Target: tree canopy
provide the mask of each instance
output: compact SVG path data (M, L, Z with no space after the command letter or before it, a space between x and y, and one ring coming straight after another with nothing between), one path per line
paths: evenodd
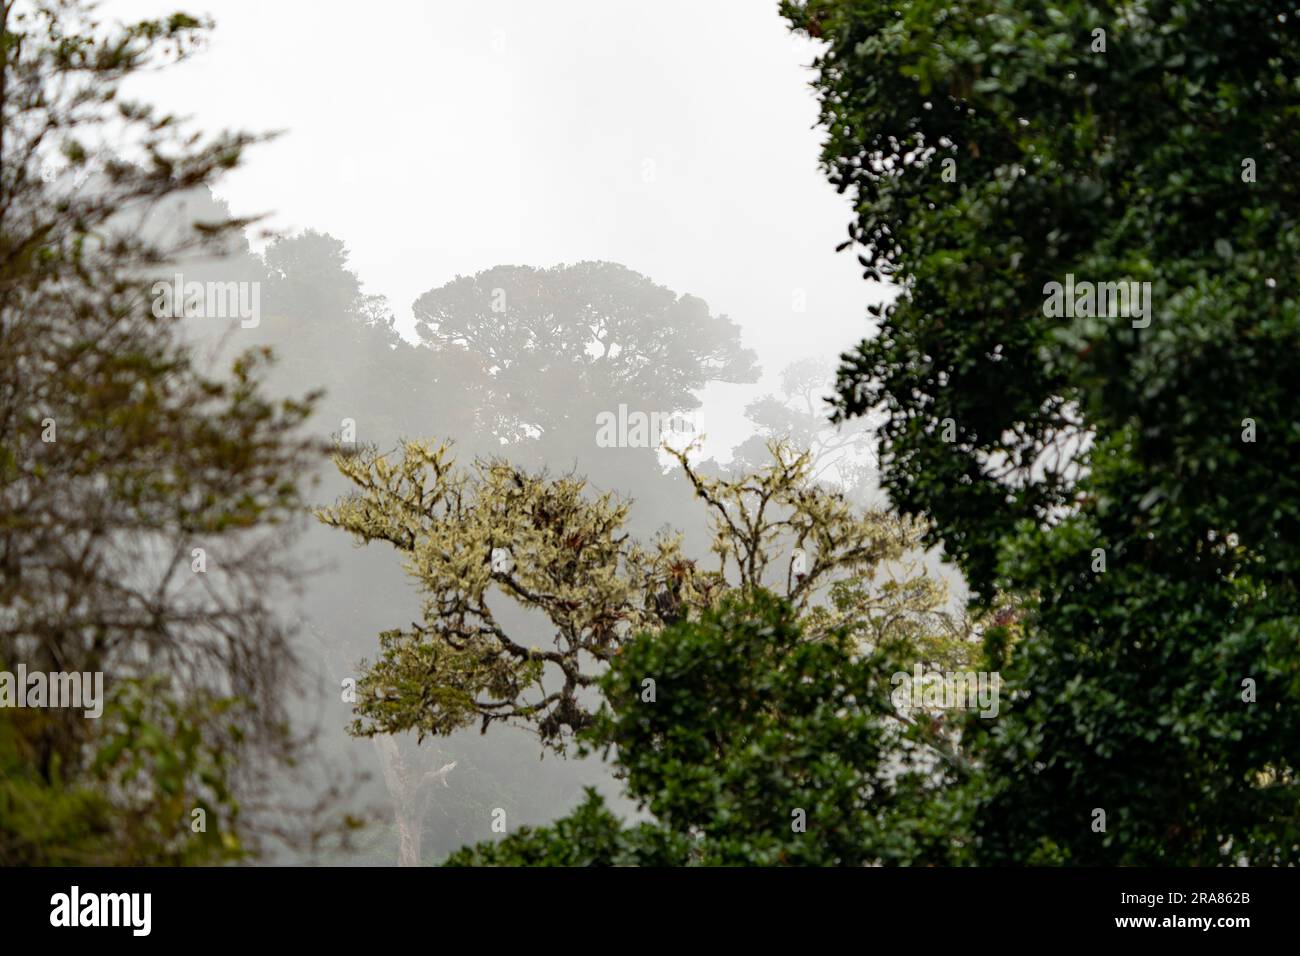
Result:
M877 614L887 619L940 613L947 594L939 583L921 576L902 585L885 574L884 563L901 560L920 541L921 526L879 510L860 512L839 491L810 482L811 455L774 443L764 469L732 479L697 473L685 449L674 453L711 522L713 568L685 557L678 537L667 533L640 543L625 531L630 505L609 493L593 494L581 479L532 473L499 459L479 461L471 472L457 467L447 446L407 441L399 458L368 449L335 457L356 490L317 516L366 543L379 540L397 548L424 598L424 623L381 634L381 656L363 678L357 731L368 734L409 730L443 734L473 722L523 722L536 728L543 741L562 748L566 736L591 724L589 692L627 638L665 626L713 604L727 590L779 589L820 633ZM513 629L506 627L500 608L514 604L534 615Z
M6 863L204 862L234 859L259 848L252 811L267 794L259 778L295 753L279 689L291 684L293 655L272 603L286 579L281 545L303 508L299 478L318 454L297 428L311 411L311 396L274 401L262 390L267 354L248 350L220 375L201 373L174 317L157 308L150 280L183 253L216 252L242 221L205 222L170 241L155 241L138 227L159 204L220 177L258 137L233 132L203 139L176 118L124 97L124 85L134 74L182 59L201 42L207 25L183 14L114 26L100 21L85 3L2 4L0 108L0 665L47 673L101 674L107 699L98 721L70 708L0 709L0 860Z
M804 630L791 603L762 589L730 594L698 616L628 642L599 683L606 702L595 724L584 733L586 745L609 752L629 793L652 815L652 821L624 827L593 793L573 813L550 827L522 830L494 843L482 843L453 855L447 865L858 865L931 861L947 853L954 833L945 820L924 817L940 808L932 798L954 778L956 767L937 767L929 723L904 720L894 705L891 675L917 658L916 629L865 644L849 629L838 628L815 638Z
M1016 704L983 741L984 780L975 801L980 859L997 862L1142 863L1295 862L1300 835L1293 812L1300 747L1296 574L1300 553L1298 321L1296 127L1300 46L1290 10L1261 3L925 2L812 0L782 4L794 27L821 42L813 79L825 132L823 167L856 212L848 233L869 278L897 282L899 298L872 311L879 328L843 361L839 383L840 415L878 414L885 485L899 508L928 515L930 541L941 542L985 600L999 587L1026 598L1025 635L1007 665ZM1113 282L1145 297L1141 308L1098 309L1093 289ZM1063 312L1053 300L1062 288L1079 290Z
M520 266L500 266L456 279L421 296L414 304L418 332L427 345L481 362L485 377L465 399L495 417L489 429L501 442L515 446L544 439L551 454L572 449L575 439L589 447L596 412L616 409L621 401L647 411L669 412L693 409L700 404L694 392L710 381L749 382L757 379L754 354L740 346L739 326L725 316L714 316L701 298L676 293L625 266L608 262L582 262L545 269Z

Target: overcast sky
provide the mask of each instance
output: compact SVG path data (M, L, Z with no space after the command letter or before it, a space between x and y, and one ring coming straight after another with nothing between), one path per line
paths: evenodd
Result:
M125 19L180 9L210 14L218 23L209 49L187 65L152 76L131 90L161 106L191 115L202 128L284 129L282 138L255 149L217 191L238 215L265 211L274 229L322 229L345 241L367 292L386 296L407 334L414 298L454 277L504 263L543 266L594 258L619 262L680 293L693 293L738 322L765 370L764 386L711 389L704 424L715 440L744 438L737 411L750 396L771 386L784 363L813 356L830 360L864 334L866 304L879 299L881 288L863 281L853 252L836 253L852 211L819 172L815 98L807 84L815 46L790 34L774 0L476 0L472 3L443 0L208 0L207 6L155 0L108 0L102 14Z

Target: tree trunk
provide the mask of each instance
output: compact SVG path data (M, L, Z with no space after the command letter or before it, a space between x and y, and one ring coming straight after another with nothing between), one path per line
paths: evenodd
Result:
M424 821L422 813L412 812L413 808L406 801L395 801L395 818L399 836L398 865L404 867L416 867L421 865L421 850ZM417 805L424 802L416 800Z

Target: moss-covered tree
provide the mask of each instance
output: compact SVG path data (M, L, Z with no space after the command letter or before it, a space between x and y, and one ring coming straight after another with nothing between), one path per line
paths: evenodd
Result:
M470 471L457 467L447 446L407 441L400 455L385 456L371 449L337 455L336 463L357 489L319 517L364 542L383 541L398 549L424 597L424 621L380 635L381 654L359 683L357 733L416 731L443 734L473 723L514 722L533 727L545 743L562 748L570 735L588 726L598 703L597 679L636 633L653 632L715 604L724 593L772 589L790 601L813 638L848 626L865 638L908 622L937 634L951 623L945 615L947 594L941 583L900 563L918 546L923 527L881 511L859 511L837 489L810 481L811 456L774 443L766 467L737 479L699 474L685 449L674 453L710 523L713 557L696 561L683 554L678 538L667 533L641 544L624 529L631 505L608 494L593 494L579 478L530 473L499 460L477 462ZM501 608L512 604L531 612L528 625L512 631L503 626Z

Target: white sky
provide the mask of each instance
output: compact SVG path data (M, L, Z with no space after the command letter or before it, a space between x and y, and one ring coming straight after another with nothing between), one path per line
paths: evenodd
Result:
M176 0L107 0L101 15L125 19L182 9L211 15L218 23L209 49L188 64L148 77L131 93L190 116L201 128L285 129L282 138L255 149L218 190L236 214L271 213L268 225L287 232L314 227L344 240L367 292L387 296L403 330L409 332L413 299L454 277L505 263L543 266L592 258L617 261L678 292L696 294L741 324L744 344L756 350L766 377L760 386L710 388L698 419L723 450L746 436L739 410L750 397L772 388L783 365L806 356L832 360L866 332L865 306L884 291L863 281L853 252L834 253L852 213L846 196L838 196L817 167L816 103L807 83L815 46L790 34L774 0L457 0L207 0L206 7ZM803 313L793 307L800 292L807 302Z

